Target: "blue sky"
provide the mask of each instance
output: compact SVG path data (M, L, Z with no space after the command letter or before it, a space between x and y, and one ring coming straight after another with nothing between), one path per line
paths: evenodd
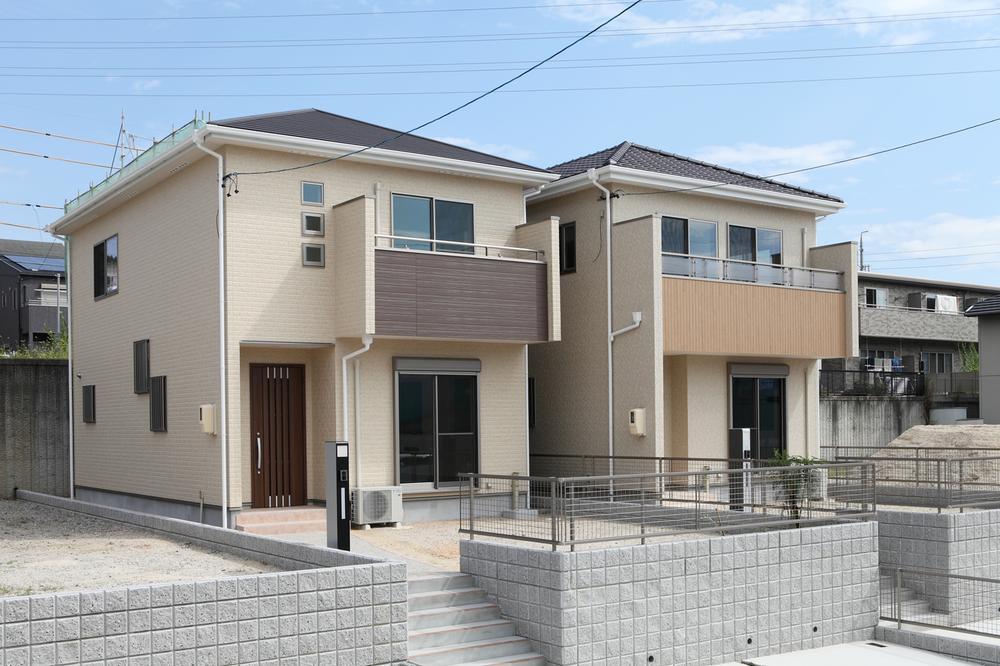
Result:
M1000 2L964 0L835 0L723 3L698 0L648 0L608 28L618 33L592 37L549 65L499 93L425 130L424 134L545 166L628 140L762 174L782 172L899 144L1000 116ZM5 8L1 18L172 17L176 20L102 21L0 21L0 124L114 143L123 110L128 130L142 137L160 137L202 111L218 118L313 106L402 129L421 123L544 57L624 6L593 0L393 0L373 2L163 0L93 4L39 0ZM820 242L854 239L865 229L866 261L876 271L1000 285L1000 125L860 162L799 175L790 181L842 197L849 207L820 224ZM107 170L0 152L0 201L58 204L105 176ZM112 162L113 148L0 129L0 147L104 164ZM58 211L0 205L0 221L38 227L57 218ZM353 13L358 15L236 19L253 14ZM4 236L40 239L41 232L1 227ZM520 9L450 12L435 10L528 5ZM205 15L230 17L218 20L186 20Z

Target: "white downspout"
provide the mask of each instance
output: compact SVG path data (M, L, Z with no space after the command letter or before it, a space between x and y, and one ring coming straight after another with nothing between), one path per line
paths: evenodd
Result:
M74 400L74 382L72 344L72 297L70 277L71 264L70 253L70 235L65 235L64 240L64 265L66 277L67 303L67 316L66 320L68 372L68 407L69 417L68 424L69 446L69 495L71 499L75 498L75 472L74 435L75 431L73 406ZM57 307L57 317L59 316Z
M587 173L589 179L595 187L604 193L605 201L606 250L607 298L607 342L606 346L607 360L607 401L609 474L614 474L614 406L612 345L614 336L612 314L612 216L611 191L599 183L596 169L590 168Z
M349 411L348 388L350 383L348 377L348 363L357 357L367 352L373 343L373 336L366 334L362 336L362 347L354 351L347 354L342 357L342 384L341 388L342 406L342 415L343 415L340 440L349 442L350 434L350 420ZM356 460L357 477L359 481L360 475L360 458L357 458L358 452L358 444L355 440L354 453ZM354 402L357 403L357 395Z
M229 529L228 446L227 419L228 415L227 392L226 322L225 303L225 226L224 159L222 155L206 147L203 142L203 132L196 132L193 136L193 142L196 148L217 159L218 193L217 213L218 219L217 231L219 240L218 247L218 279L219 301L218 309L219 321L219 378L220 384L219 433L221 448L220 458L221 476L221 526L225 529Z

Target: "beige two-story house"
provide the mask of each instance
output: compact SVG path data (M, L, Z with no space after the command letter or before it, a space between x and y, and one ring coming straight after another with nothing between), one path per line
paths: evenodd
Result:
M853 243L816 247L817 222L845 205L838 198L627 142L550 168L562 177L529 197L529 222L547 225L554 214L560 216L562 341L528 351L536 403L531 453L725 458L731 428L751 428L756 456L768 459L781 450L793 455L818 455L819 360L857 355L856 252Z
M301 505L324 500L324 441L350 442L352 487L401 487L407 520L451 514L459 472L528 472L527 362L529 345L560 339L557 219L525 226L525 192L557 178L552 172L410 134L353 155L398 134L393 130L313 109L186 125L110 178L71 202L53 228L70 246L73 486L78 498L230 525L240 510Z

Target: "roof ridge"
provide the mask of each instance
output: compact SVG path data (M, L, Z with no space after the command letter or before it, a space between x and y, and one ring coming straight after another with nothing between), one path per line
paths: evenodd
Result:
M737 175L769 182L810 194L842 202L840 198L823 192L777 180L773 178L713 163L687 156L640 144L631 144L635 147L665 156L728 172Z
M619 148L627 142L621 142L612 146L602 149L555 164L548 167L549 171L556 168L573 162L577 162L604 153L617 150Z
M609 164L613 165L620 161L631 148L633 144L626 140L621 143L615 152L608 160Z

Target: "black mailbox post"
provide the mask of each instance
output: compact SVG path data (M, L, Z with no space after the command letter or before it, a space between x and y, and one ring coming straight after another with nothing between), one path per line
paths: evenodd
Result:
M327 547L349 551L351 535L351 518L349 476L349 446L347 442L325 442L326 468L326 487Z

